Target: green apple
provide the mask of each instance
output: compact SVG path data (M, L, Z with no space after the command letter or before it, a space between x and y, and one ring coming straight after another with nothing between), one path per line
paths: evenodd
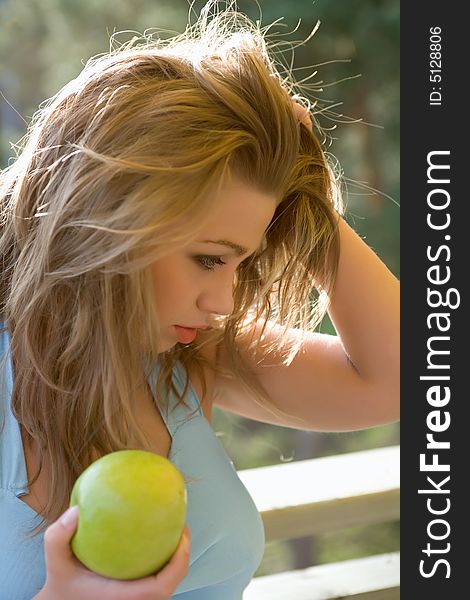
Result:
M72 490L70 506L79 505L78 528L71 542L72 549L77 558L89 569L103 576L119 579L137 579L157 572L168 562L178 545L185 524L187 497L184 480L178 469L167 459L152 452L137 450L122 450L105 455L90 465L77 479Z

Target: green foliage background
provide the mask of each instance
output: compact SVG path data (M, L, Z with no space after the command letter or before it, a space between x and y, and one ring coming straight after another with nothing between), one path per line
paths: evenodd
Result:
M312 98L320 98L322 106L331 108L318 117L329 139L329 150L338 160L345 177L345 193L348 220L399 278L399 0L299 0L292 2L273 0L239 0L238 8L265 26L283 17L273 29L290 42L306 40L319 19L322 25L310 41L296 47L293 56L287 44L284 65L292 60L298 82L317 71L306 83ZM26 132L26 124L40 103L77 75L89 57L109 50L109 36L115 32L143 32L151 27L182 33L188 20L189 3L185 0L0 0L0 166L5 166L14 154L12 146ZM215 409L214 426L238 469L390 445L399 443L399 429L397 424L351 433L326 433L304 432L247 421ZM337 534L267 545L265 557L258 574L287 570L312 564L395 550L399 548L399 523L356 529ZM326 318L320 330L335 333ZM194 1L192 10L198 13L204 2ZM133 33L123 33L117 39L128 39Z

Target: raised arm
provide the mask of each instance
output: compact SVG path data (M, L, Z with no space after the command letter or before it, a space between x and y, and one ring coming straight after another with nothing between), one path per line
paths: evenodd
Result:
M377 256L344 221L340 218L340 258L336 282L331 297L329 313L338 335L334 336L309 332L301 349L289 366L283 365L279 356L273 354L260 358L249 349L249 342L260 335L261 324L257 324L252 330L238 340L239 349L252 371L264 387L273 405L296 416L292 418L275 416L257 403L240 382L224 377L217 377L215 404L225 409L253 419L299 428L329 431L354 430L392 422L399 419L399 282ZM228 356L223 347L219 351L219 361L225 367L230 368ZM275 337L277 327L273 326L266 335ZM299 336L298 330L290 330L290 336Z

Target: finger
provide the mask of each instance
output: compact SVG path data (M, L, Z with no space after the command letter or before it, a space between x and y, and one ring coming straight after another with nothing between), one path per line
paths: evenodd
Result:
M169 586L174 591L179 583L187 574L189 567L189 562L191 547L191 537L189 528L185 525L178 547L167 565L156 575L155 579L166 588Z
M185 525L181 536L179 544L171 560L170 559L170 564L173 560L177 560L179 555L183 556L186 560L186 556L189 557L191 549L191 534L189 529L187 525Z
M130 592L129 587L132 586L132 592L143 597L150 597L156 600L169 600L178 586L188 573L191 544L191 538L189 528L185 525L178 547L170 560L164 568L155 576L144 578L137 582L121 582L121 586L126 585L125 593Z
M160 600L170 599L174 592L183 579L187 576L189 568L189 561L191 545L191 538L189 528L185 525L178 547L170 560L167 564L157 575L143 579L138 582L132 582L134 593L138 593L147 594L151 597Z
M297 102L293 101L293 106L295 114L298 120L306 126L310 130L312 130L312 121L308 110Z
M62 572L66 567L70 565L73 555L70 546L70 541L77 527L78 521L78 506L73 506L63 513L64 514L47 528L44 535L45 553L46 566L50 569L52 567L58 572Z

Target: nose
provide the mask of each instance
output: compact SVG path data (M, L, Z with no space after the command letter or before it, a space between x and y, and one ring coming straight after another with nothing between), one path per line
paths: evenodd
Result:
M230 277L222 281L218 281L211 286L204 289L199 296L197 304L199 309L201 312L219 315L228 315L232 313L234 309L233 292L233 281Z

